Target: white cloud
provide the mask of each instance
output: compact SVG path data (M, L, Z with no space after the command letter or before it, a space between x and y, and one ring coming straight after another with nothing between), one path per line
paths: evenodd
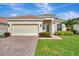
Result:
M8 6L12 9L17 10L23 10L23 6L22 8L21 4L13 3L3 3L1 4L0 5L3 5Z
M63 19L70 19L79 17L79 13L72 11L67 11L69 12L58 13L57 16L58 18Z
M22 6L19 5L14 3L9 4L10 7L15 10L23 10Z
M52 11L52 7L50 7L48 3L36 3L38 4L34 4L38 7L40 8L36 10L38 11L36 12L43 13L51 13Z
M52 7L47 3L36 3L38 4L33 4L35 5L40 8L36 10L38 11L36 12L43 13L52 13L52 11L54 11L58 9L63 8L74 4L65 4L60 6Z
M72 3L70 4L66 4L59 6L56 7L52 10L56 10L61 8L65 8L65 7L73 5Z
M23 10L23 8L19 7L12 7L12 9L19 10Z
M12 3L8 5L15 6L17 5L15 3Z
M16 14L11 14L12 17L17 16Z

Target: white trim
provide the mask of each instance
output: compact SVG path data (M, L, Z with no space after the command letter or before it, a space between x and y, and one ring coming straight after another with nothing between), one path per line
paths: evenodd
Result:
M8 22L8 24L42 24L42 22Z
M52 26L52 34L56 33L55 32L55 24L50 25Z
M53 18L46 18L43 20L56 20Z

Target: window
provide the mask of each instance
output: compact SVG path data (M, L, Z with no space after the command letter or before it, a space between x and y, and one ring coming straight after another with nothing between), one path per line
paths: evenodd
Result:
M57 24L57 31L61 31L62 29L62 24Z

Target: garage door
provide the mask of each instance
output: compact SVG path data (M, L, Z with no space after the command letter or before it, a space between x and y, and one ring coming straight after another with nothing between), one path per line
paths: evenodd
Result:
M38 33L38 25L32 25L20 24L13 24L12 27L12 35L37 35Z

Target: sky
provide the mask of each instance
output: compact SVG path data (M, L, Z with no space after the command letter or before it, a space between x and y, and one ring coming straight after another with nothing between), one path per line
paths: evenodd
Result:
M61 19L70 19L79 17L79 4L77 3L0 3L0 17L13 17L17 16L30 15L34 15L47 14L52 14Z

